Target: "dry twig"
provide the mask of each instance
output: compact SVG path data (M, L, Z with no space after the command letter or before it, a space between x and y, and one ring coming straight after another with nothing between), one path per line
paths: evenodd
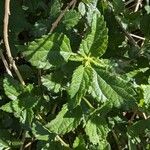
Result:
M137 12L139 8L142 4L142 0L137 0L136 6L134 12Z
M8 35L8 26L9 22L10 8L10 0L5 0L5 6L4 21L3 30L4 42L6 50L6 53L8 57L10 65L12 66L22 85L25 85L25 82L24 82L22 77L19 71L13 58L11 52L9 44Z
M4 55L3 54L1 49L0 52L0 56L2 60L5 67L7 73L11 76L13 76L9 68L9 66L6 60Z
M56 20L52 25L51 30L50 28L50 33L52 33L57 26L60 21L63 17L68 9L73 5L75 4L77 0L72 0L67 6L61 13Z

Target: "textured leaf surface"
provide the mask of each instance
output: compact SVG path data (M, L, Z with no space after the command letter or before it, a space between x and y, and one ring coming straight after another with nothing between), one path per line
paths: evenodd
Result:
M90 142L91 142L96 145L96 144L100 144L99 145L103 143L107 143L105 142L106 140L106 138L109 131L109 129L106 121L105 118L97 117L99 116L95 116L93 117L89 120L88 121L85 128L85 131L89 138Z
M135 103L135 101L134 97L135 93L130 84L129 84L120 78L115 76L108 72L104 70L100 69L95 69L94 71L93 69L94 75L93 82L92 86L95 93L98 97L100 97L105 100L106 98L111 101L114 105L116 107L121 107L119 106L123 105L128 108L135 106L134 101Z
M49 91L54 91L52 92L58 93L61 89L63 85L63 79L65 78L62 77L63 73L64 72L58 71L54 73L49 75L44 76L43 75L41 79L43 86L44 84L45 88L46 86Z
M85 67L82 65L80 65L74 72L72 78L71 84L69 89L68 92L70 96L71 100L72 98L72 103L74 103L73 106L78 106L76 105L80 104L80 99L81 101L82 96L84 96L84 95L88 89L91 83L90 84L91 78L91 74L92 74L91 70L92 71L90 67Z
M16 80L9 76L5 76L7 77L3 80L3 85L5 93L11 100L16 100L19 95L20 95L23 90L23 88L20 83Z
M87 35L87 37L83 40L82 41L80 47L80 52L85 55L90 55L95 57L99 57L103 55L105 52L107 47L108 37L107 33L108 33L104 19L101 15L95 13L93 16L92 24L91 29L91 30Z
M144 102L147 104L145 105L149 105L150 103L150 85L143 85L141 86L143 90Z
M80 18L80 13L74 10L71 10L69 11L65 14L63 19L63 23L66 25L67 29L71 29L70 28L75 26L78 22Z
M68 38L65 35L61 34L54 34L52 35L46 35L41 38L34 41L28 44L27 48L26 49L23 53L28 61L31 62L32 65L37 67L38 68L43 68L47 69L53 67L59 66L68 61L68 60L70 56L71 51L70 42Z
M80 123L82 119L82 112L80 108L81 107L78 107L71 111L68 110L67 105L64 105L62 109L56 117L56 118L46 125L46 126L49 130L49 131L59 134L64 134L70 132L70 131L75 129Z

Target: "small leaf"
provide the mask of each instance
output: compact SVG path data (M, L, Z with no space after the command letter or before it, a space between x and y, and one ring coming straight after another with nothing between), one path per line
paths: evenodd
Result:
M34 66L38 67L36 68L41 68L48 69L52 67L55 67L60 66L66 62L67 62L70 56L71 52L70 42L68 38L65 35L61 34L55 34L57 33L50 35L46 35L41 38L29 43L26 50L23 53L28 61Z
M74 140L73 146L74 150L85 150L86 144L83 136L79 135L79 137L76 137L75 142Z
M105 52L107 47L108 39L108 31L106 27L106 24L102 15L94 13L93 16L92 24L91 29L91 30L87 35L87 37L83 40L82 41L80 47L80 53L87 56L88 55L95 56L93 57L98 57L102 56Z
M63 20L62 21L66 26L67 29L69 29L75 26L78 22L80 18L80 13L75 10L71 10L67 12L64 16Z
M56 118L46 125L46 128L48 128L48 130L54 133L59 134L64 134L69 132L75 129L80 123L82 119L82 112L80 108L81 107L77 107L71 111L68 110L67 105L64 105L62 109L56 117Z

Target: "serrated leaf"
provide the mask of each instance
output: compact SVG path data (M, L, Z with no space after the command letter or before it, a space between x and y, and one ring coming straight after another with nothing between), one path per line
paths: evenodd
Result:
M76 108L72 110L68 110L67 105L64 105L62 109L56 117L56 118L47 124L46 127L50 131L57 134L64 134L69 132L75 129L80 123L82 119L82 112L80 108L81 107L76 107Z
M11 100L16 100L19 95L20 95L23 90L23 88L21 84L18 82L20 81L18 81L13 78L9 76L6 76L3 81L3 85L5 93Z
M58 93L63 87L63 81L64 79L62 75L63 75L63 72L59 71L58 71L56 72L55 72L52 74L44 76L41 77L42 84L50 91L52 91L56 93Z
M41 122L35 121L32 126L32 132L37 140L46 141L50 140L49 139L49 136L52 134L44 127L45 126L40 123Z
M119 107L124 106L124 108L132 108L136 106L135 103L135 99L134 97L135 93L132 87L129 83L126 82L122 79L106 71L98 68L94 69L93 70L94 74L92 86L94 91L96 95L102 97L105 101L107 97L107 99L112 102L115 107Z
M150 130L150 125L149 127L150 122L150 118L146 119L148 120L141 120L136 122L131 126L128 128L128 132L131 137L136 137L142 134L146 135L145 134L145 132L147 129Z
M24 107L20 106L19 101L17 100L13 101L9 101L11 102L4 104L6 105L1 106L0 109L4 111L9 113L13 113L16 118L19 118L20 122L24 124L31 124L32 120L34 116L32 115L34 114L32 109L31 108L27 108L25 109Z
M147 105L149 106L150 102L150 85L141 85L141 87L143 91L144 101L146 104Z
M57 33L50 35L45 35L41 38L29 43L26 50L23 53L28 61L34 66L38 67L36 68L41 68L48 69L52 67L55 67L60 66L68 61L69 58L71 53L70 41L69 40L65 35L61 34L55 34Z
M75 26L78 22L80 18L80 13L75 10L71 10L67 12L64 16L64 17L62 21L65 25L67 29L69 29Z
M87 66L87 67L82 66L84 65L80 65L74 72L73 74L71 83L70 87L68 91L69 94L72 102L74 107L80 104L81 99L85 94L89 87L91 83L90 80L91 82L91 77L92 71L91 73L91 68Z
M106 139L107 135L110 130L109 129L106 121L105 118L103 118L98 116L94 116L90 119L89 119L85 127L85 131L89 138L90 142L91 142L95 145L98 145L96 144L101 145L103 142L103 144L105 143L109 144L105 141L107 141ZM102 145L102 147L104 147L107 145Z
M86 38L83 40L82 41L80 46L80 50L79 52L84 55L89 56L89 55L91 56L98 57L102 56L105 52L107 47L108 39L108 34L107 36L108 32L106 26L106 24L102 15L95 13L94 12L93 17L92 24L90 32L88 33Z

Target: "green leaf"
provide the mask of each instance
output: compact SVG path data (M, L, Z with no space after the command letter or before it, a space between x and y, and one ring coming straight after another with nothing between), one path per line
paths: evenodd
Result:
M80 2L78 8L78 10L82 16L84 16L86 12L85 5L83 2Z
M87 67L82 66L84 65L80 65L74 72L72 78L71 84L69 89L68 92L70 96L71 100L69 101L72 101L74 107L80 104L81 99L85 94L89 87L91 83L90 80L91 82L91 77L92 71L91 73L91 68L87 66Z
M52 134L43 126L45 125L43 125L39 122L38 121L34 121L32 128L32 132L37 140L44 141L48 141L49 140L49 136Z
M102 98L102 100L106 100L106 98L110 101L112 102L115 107L119 107L124 106L124 109L131 108L135 107L135 99L134 97L135 93L131 85L115 75L112 74L102 69L96 68L94 69L93 70L94 74L92 86L93 90L97 96Z
M28 61L34 66L38 67L36 68L41 68L48 69L52 67L56 67L60 66L68 61L69 58L71 53L70 41L69 40L65 35L61 34L55 34L57 33L50 35L45 35L41 38L29 43L26 49L23 53Z
M150 130L150 125L149 127L150 123L150 118L146 119L148 120L141 120L136 122L131 126L128 128L128 132L131 137L134 138L132 137L137 137L143 134L145 135L145 134L148 128L149 132Z
M62 109L56 117L56 118L47 124L46 127L50 131L57 134L64 134L69 132L75 129L80 123L82 119L82 112L80 108L81 107L76 107L76 108L72 110L68 110L67 105L64 105Z
M108 39L108 31L106 27L106 24L102 15L94 13L93 16L92 24L90 32L89 32L84 40L82 40L80 47L80 53L84 55L89 56L89 55L91 56L98 57L102 56L105 52L107 47Z
M20 95L23 90L23 88L21 84L18 82L20 81L18 81L13 78L9 76L6 76L3 81L3 85L5 93L11 100L16 100L19 95Z
M103 118L99 116L93 116L92 118L87 121L89 122L87 122L85 127L85 131L89 138L90 142L91 142L95 145L98 145L96 144L101 145L101 143L103 148L107 146L107 144L108 144L106 139L107 137L108 132L110 131L109 129L106 121L105 118Z
M63 79L64 79L62 75L63 75L63 72L59 71L55 72L53 74L42 76L41 80L43 85L50 91L52 91L56 93L60 92L60 91L63 87Z
M69 29L75 26L78 22L80 18L80 13L75 10L71 10L67 12L64 16L63 20L62 21L66 26L67 29Z
M74 150L85 150L86 146L86 144L83 136L79 135L79 137L76 137L75 142L74 140L73 146Z
M147 105L149 106L150 104L150 85L141 85L141 87L143 91L144 101L146 104Z
M9 148L10 149L9 143L8 142L1 139L0 140L0 150L8 149Z

